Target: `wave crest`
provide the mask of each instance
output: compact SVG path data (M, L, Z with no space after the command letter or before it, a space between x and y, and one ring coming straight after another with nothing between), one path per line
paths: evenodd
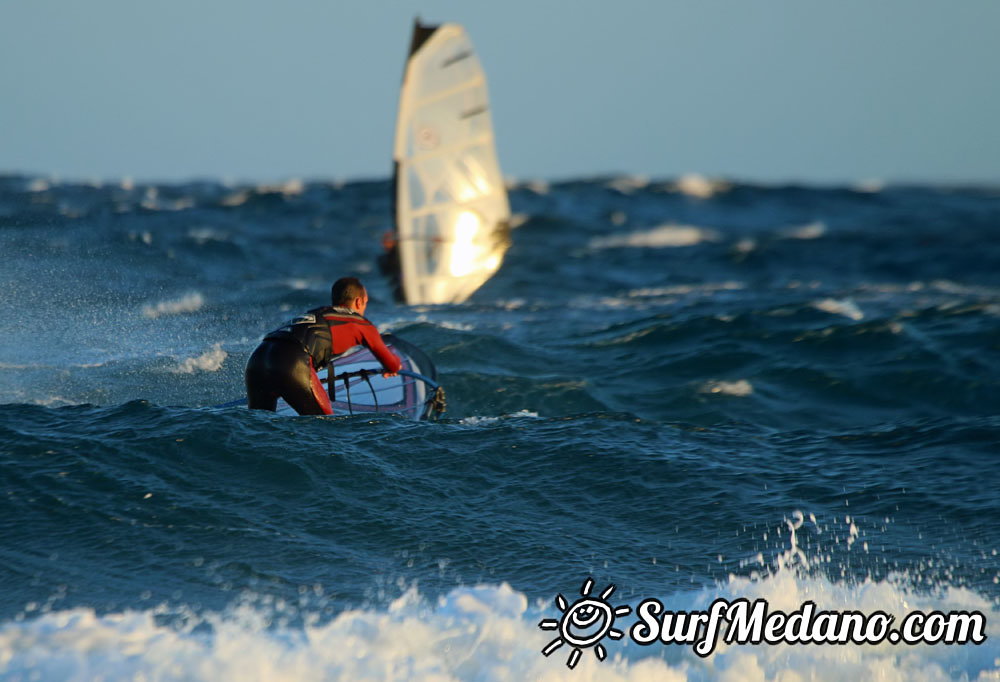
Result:
M212 348L199 356L186 358L173 370L177 373L188 374L193 374L197 371L212 372L218 371L228 356L228 353L222 349L220 343L216 343Z
M706 241L712 242L721 240L719 234L713 230L696 226L667 224L647 230L637 231L623 235L616 235L591 239L588 247L595 250L636 247L659 248L693 246Z
M194 292L177 299L171 299L159 302L154 305L147 305L143 307L142 312L145 317L153 319L168 315L175 315L196 312L200 310L204 304L204 298L199 292Z

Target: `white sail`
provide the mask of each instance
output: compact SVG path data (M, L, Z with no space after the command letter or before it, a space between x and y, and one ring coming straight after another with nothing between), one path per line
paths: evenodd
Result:
M509 243L509 205L496 154L485 76L471 43L462 27L456 24L427 27L415 25L412 47L402 84L395 142L396 240L398 250L400 287L404 301L411 304L457 303L465 300L498 270Z

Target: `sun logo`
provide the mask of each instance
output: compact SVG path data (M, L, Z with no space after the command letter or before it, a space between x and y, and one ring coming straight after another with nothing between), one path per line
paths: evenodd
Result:
M589 577L581 587L581 597L569 606L563 594L558 594L555 599L556 606L562 613L561 619L544 619L537 624L541 630L558 630L559 636L547 644L541 652L547 657L564 644L572 646L566 665L572 670L579 661L583 649L593 647L597 658L602 661L606 658L607 653L600 641L606 636L618 641L625 634L613 627L616 616L623 616L631 613L631 607L625 606L613 607L608 600L615 590L615 585L609 585L597 598L590 596L594 581Z

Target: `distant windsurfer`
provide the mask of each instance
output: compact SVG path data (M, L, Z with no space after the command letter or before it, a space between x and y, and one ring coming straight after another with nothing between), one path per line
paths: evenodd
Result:
M383 235L381 241L383 252L376 260L381 273L388 278L393 290L394 299L399 302L405 302L400 279L400 264L399 247L395 234L387 230Z
M387 348L375 326L363 316L368 302L368 292L356 277L338 279L331 288L331 305L313 309L267 334L248 361L245 377L249 409L276 410L278 397L282 398L300 414L333 414L330 397L316 372L328 366L332 360L358 345L365 345L381 363L386 377L395 376L402 367L400 359Z

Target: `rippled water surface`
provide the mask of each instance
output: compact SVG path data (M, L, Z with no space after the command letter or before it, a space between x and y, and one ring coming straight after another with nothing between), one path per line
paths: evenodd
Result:
M1000 245L1000 192L992 188L759 186L617 177L513 186L514 242L501 271L464 305L412 307L395 305L374 267L381 233L390 228L389 182L292 182L279 186L78 184L6 175L0 181L0 677L12 679L572 679L995 679L1000 673ZM575 594L588 576L625 604L653 595L675 610L703 608L715 598L764 598L791 611L809 598L828 609L982 611L991 637L981 646L730 647L702 660L685 648L607 642L608 661L587 652L572 671L562 651L546 659L539 619L556 615L555 594ZM241 395L243 366L262 334L293 314L325 302L331 281L348 273L362 277L372 293L368 317L428 352L447 390L449 410L439 422L414 423L393 417L290 418L211 407Z

